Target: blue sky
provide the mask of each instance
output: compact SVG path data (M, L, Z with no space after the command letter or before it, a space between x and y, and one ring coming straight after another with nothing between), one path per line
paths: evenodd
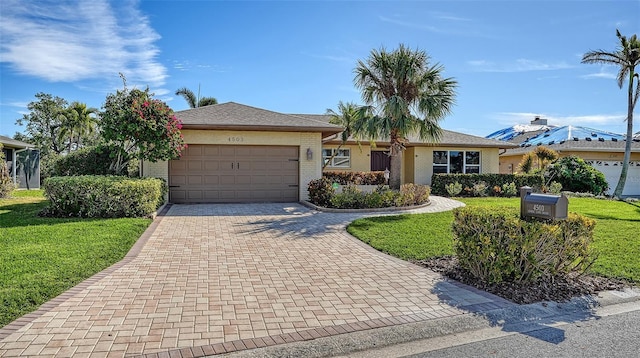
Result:
M640 0L580 1L267 1L244 1L96 0L78 1L56 0L3 0L0 4L0 134L11 136L22 129L15 124L39 91L100 108L106 96L122 86L118 73L126 74L129 87L149 88L176 111L189 108L184 100L174 95L175 90L185 86L204 96L215 96L220 103L230 101L286 113L323 113L341 101L363 102L353 83L353 71L359 59L366 59L372 49L395 49L400 43L426 51L432 59L445 67L444 75L459 81L457 101L452 113L441 122L443 128L483 136L510 125L528 123L537 114L557 125L580 125L622 133L626 131L626 91L618 88L615 79L616 67L580 64L584 52L597 49L614 50L617 44L616 27L626 36L640 33Z

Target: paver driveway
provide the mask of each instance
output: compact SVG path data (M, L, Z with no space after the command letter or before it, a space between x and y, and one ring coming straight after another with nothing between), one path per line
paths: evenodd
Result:
M4 331L4 340L0 335L0 356L94 356L173 355L194 356L232 351L385 326L461 314L474 307L492 308L505 304L495 297L443 280L441 276L431 271L377 252L346 233L345 224L366 214L317 212L296 204L204 204L200 205L175 205L163 216L157 218L138 245L138 252L118 265L76 287L34 316L33 320L13 332ZM434 204L420 211L449 210L456 202L434 197Z

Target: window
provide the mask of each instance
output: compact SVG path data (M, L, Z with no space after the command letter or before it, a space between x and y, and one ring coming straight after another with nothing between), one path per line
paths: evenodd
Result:
M480 173L480 151L433 151L433 173L464 173L469 174L476 173Z
M350 168L350 149L327 148L322 150L323 156L323 160L325 164L329 167Z

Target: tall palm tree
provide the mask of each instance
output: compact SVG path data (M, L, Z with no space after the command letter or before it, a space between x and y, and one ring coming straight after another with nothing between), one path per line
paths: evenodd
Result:
M616 30L616 34L620 43L617 49L613 52L609 52L602 50L590 51L584 54L582 59L582 63L597 63L615 65L619 67L617 78L618 85L621 89L628 75L627 122L627 128L625 149L621 174L612 197L620 197L624 189L628 172L633 134L633 114L634 108L640 95L639 74L635 72L635 67L640 64L640 42L635 34L628 39L620 34L619 30ZM635 82L635 91L634 88L634 80Z
M185 87L176 90L175 94L183 97L187 102L191 108L195 108L200 107L217 104L217 99L213 97L200 97L199 88L198 91L198 97L192 91Z
M98 113L97 108L88 108L86 104L78 102L73 102L62 115L63 117L61 132L61 137L69 136L68 152L71 152L73 144L76 143L79 148L82 143L82 138L85 138L95 132L96 124L96 119L91 115Z
M439 64L430 65L427 53L418 49L414 51L401 44L398 49L388 53L384 48L372 51L367 61L359 61L355 71L354 83L362 92L362 98L376 113L369 118L361 130L371 139L378 138L390 138L390 171L389 184L392 189L399 189L401 181L401 172L402 154L410 134L417 133L421 140L438 141L442 132L439 123L451 110L455 102L455 90L457 83L453 78L442 78L443 67Z
M368 113L367 114L368 107L364 106L359 106L353 103L343 103L341 100L338 104L338 112L335 112L331 109L327 109L327 114L331 116L330 123L343 127L344 129L340 134L341 142L337 149L333 153L331 157L323 165L323 170L338 153L340 149L344 146L350 137L358 135L355 131L362 126L362 121L367 117Z

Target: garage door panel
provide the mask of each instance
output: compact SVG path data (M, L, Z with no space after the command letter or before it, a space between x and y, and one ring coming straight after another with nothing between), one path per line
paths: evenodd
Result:
M220 202L285 201L298 201L298 159L299 147L198 145L190 145L180 160L172 160L169 165L170 199L173 203Z
M203 150L202 152L204 156L209 157L215 157L220 156L220 147L218 146L211 146L205 145L207 146L203 146Z
M216 171L220 169L220 162L216 161L209 160L205 160L204 162L203 169L208 172L212 171Z

